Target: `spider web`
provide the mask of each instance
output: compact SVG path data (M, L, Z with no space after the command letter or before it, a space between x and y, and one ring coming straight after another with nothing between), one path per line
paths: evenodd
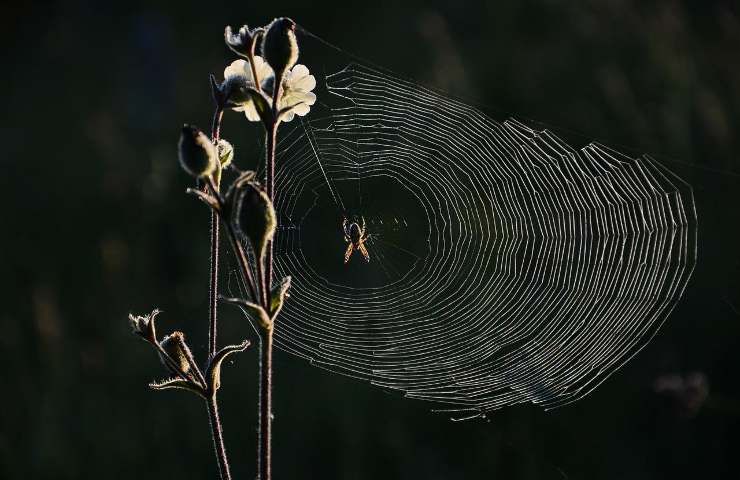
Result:
M275 205L280 217L275 243L275 276L293 276L291 295L276 324L275 345L322 368L361 379L412 398L435 402L464 419L511 405L530 401L549 409L573 402L588 394L650 341L681 297L696 262L696 214L691 186L649 157L632 158L596 143L575 150L550 132L534 130L513 119L498 123L474 108L383 71L353 62L326 76L318 91L320 102L307 118L281 126L277 160ZM345 266L343 220L366 224L368 263L356 251Z

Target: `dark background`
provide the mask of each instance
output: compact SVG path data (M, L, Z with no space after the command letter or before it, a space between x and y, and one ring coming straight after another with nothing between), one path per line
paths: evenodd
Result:
M545 412L534 406L515 407L492 414L489 422L451 423L445 416L430 413L426 404L386 394L367 385L316 369L276 351L274 478L372 479L379 478L724 478L737 475L736 454L731 448L740 427L740 389L737 382L740 312L738 115L740 108L740 13L734 2L708 1L496 2L216 2L189 3L172 1L17 3L0 6L2 59L1 174L2 200L0 343L2 394L0 402L0 478L217 478L203 402L184 392L150 392L145 384L163 374L154 353L130 334L125 315L162 307L161 330L184 329L197 355L204 354L208 265L208 213L182 192L191 182L177 167L175 148L179 125L188 120L207 127L212 110L206 74L219 73L233 57L222 44L223 25L262 24L279 15L290 15L308 30L376 64L475 102L496 118L536 119L577 145L595 139L631 153L648 152L694 185L699 219L699 263L685 296L653 342L590 396L564 409ZM256 414L256 347L225 367L221 400L227 446L235 478L254 478ZM694 372L706 379L709 395L696 406L653 390L660 376ZM240 314L222 308L223 342L254 336ZM239 145L241 132L232 120L225 135Z

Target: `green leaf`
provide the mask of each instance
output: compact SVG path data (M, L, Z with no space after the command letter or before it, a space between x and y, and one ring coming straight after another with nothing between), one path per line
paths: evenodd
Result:
M271 101L264 93L253 88L248 88L247 92L252 100L259 115L263 122L268 126L272 119L272 112Z
M198 189L188 188L185 192L196 197L202 201L207 205L213 209L218 211L220 207L217 199L211 195L204 192Z
M222 362L231 354L237 352L244 351L250 344L249 340L245 340L241 343L236 345L230 345L223 348L215 354L210 363L207 370L208 392L212 397L220 387L220 371Z
M289 297L288 291L291 284L291 277L286 275L278 285L273 288L271 292L270 311L270 316L273 321L280 311L286 298Z
M205 399L206 397L204 390L199 386L194 383L177 378L173 378L158 382L153 382L149 384L149 387L154 390L180 389L189 391L194 393Z
M217 152L219 161L222 169L228 167L231 163L233 159L234 155L234 149L231 143L224 139L219 139L216 143Z
M223 301L242 307L246 312L248 314L258 322L263 329L268 329L272 328L272 322L266 311L259 305L240 298L234 298L220 297Z

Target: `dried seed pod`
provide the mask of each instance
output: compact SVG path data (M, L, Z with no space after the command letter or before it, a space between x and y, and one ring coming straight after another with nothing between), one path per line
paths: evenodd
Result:
M193 357L185 341L183 332L175 331L164 338L160 343L161 347L169 357L179 368L183 373L189 376L192 368L190 360ZM162 362L172 373L177 375L180 373L169 364L160 353L160 358Z

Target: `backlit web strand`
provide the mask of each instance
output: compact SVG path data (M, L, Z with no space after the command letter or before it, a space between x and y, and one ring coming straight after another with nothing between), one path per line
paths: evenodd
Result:
M631 158L595 143L576 151L547 131L535 131L516 121L495 122L473 108L377 70L353 63L327 78L329 111L282 127L278 161L276 209L281 215L276 241L275 272L293 277L291 296L275 328L276 345L322 368L363 379L414 398L438 402L460 415L475 416L509 405L531 401L550 409L577 400L595 388L650 341L684 291L696 259L696 217L691 187L650 157ZM367 221L369 264L357 255L343 265L344 242L341 221Z

